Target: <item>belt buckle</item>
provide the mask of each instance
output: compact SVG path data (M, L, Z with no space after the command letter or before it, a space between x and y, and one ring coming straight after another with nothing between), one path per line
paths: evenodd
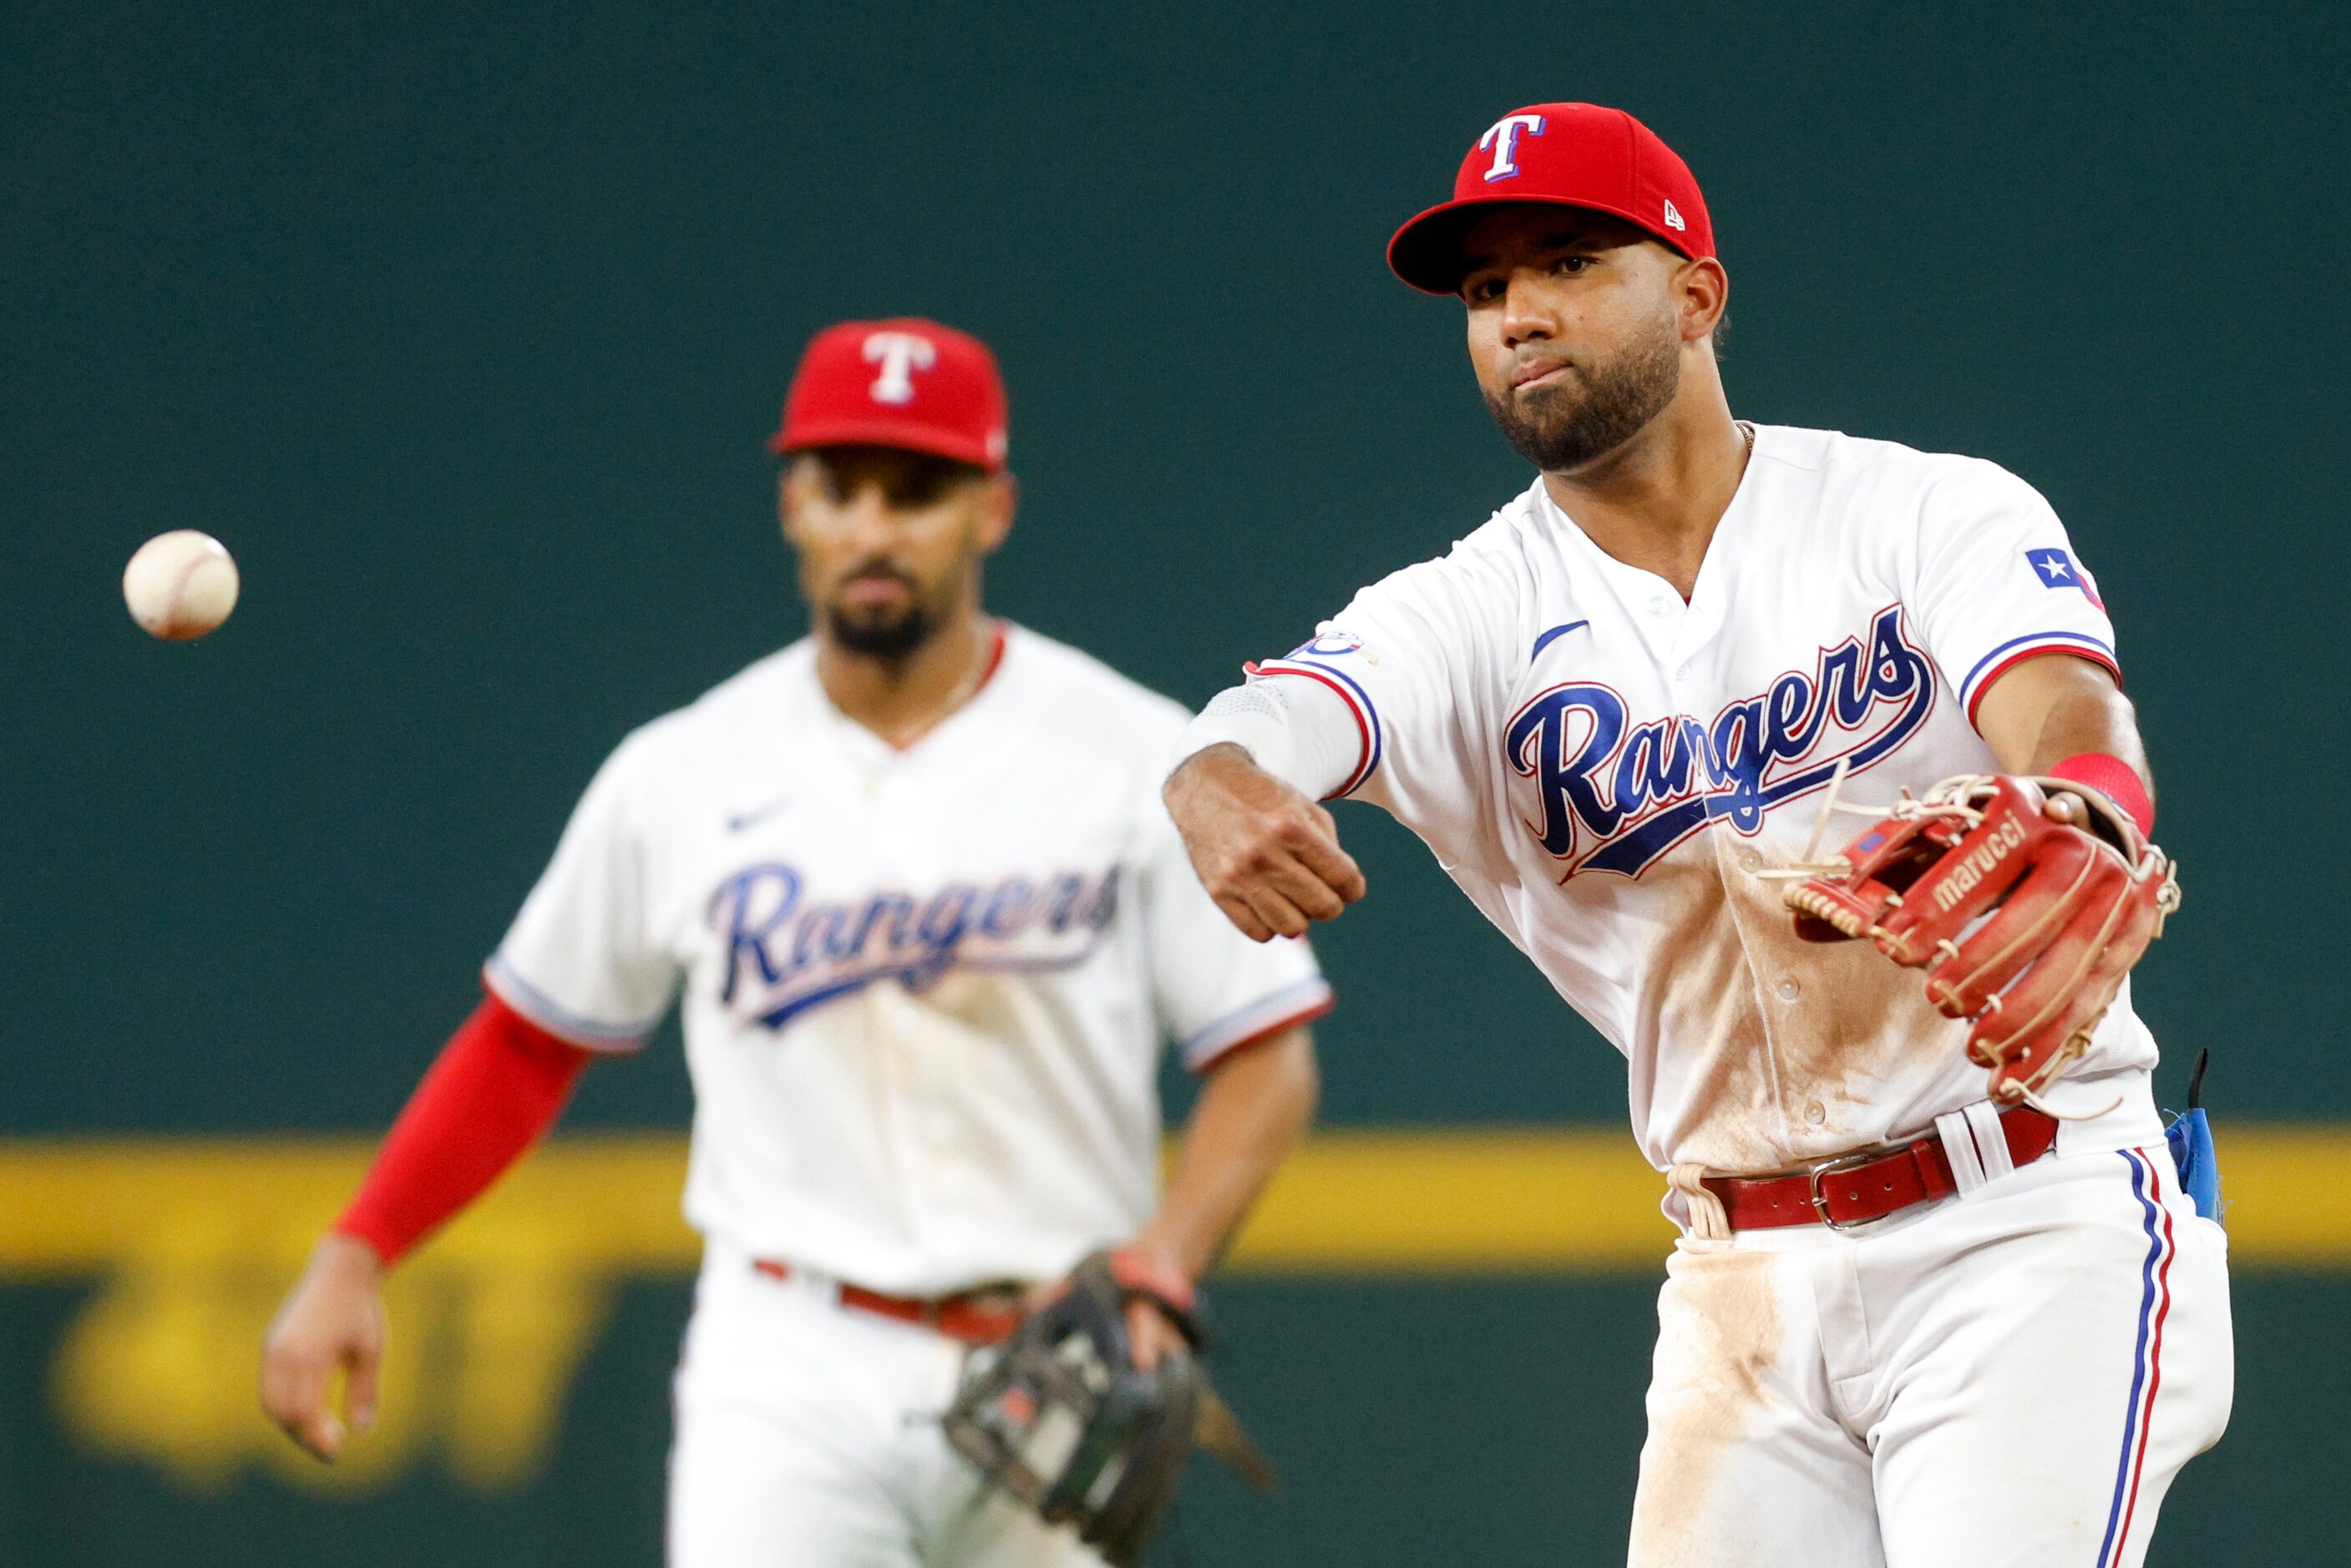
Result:
M1855 1229L1882 1216L1850 1221L1839 1221L1831 1215L1822 1183L1825 1177L1861 1168L1881 1158L1889 1151L1881 1147L1852 1152L1814 1163L1807 1168L1808 1192L1812 1206L1820 1222L1831 1231L1839 1231Z

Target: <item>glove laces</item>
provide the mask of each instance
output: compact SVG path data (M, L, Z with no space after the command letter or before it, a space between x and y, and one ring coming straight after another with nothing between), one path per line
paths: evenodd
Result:
M1880 806L1839 798L1850 770L1851 757L1840 757L1831 776L1802 858L1785 868L1755 872L1762 879L1795 879L1847 874L1853 867L1844 859L1821 859L1821 846L1833 814L1841 812L1878 820L1920 821L1951 820L1970 830L1983 821L1983 813L1971 804L1979 788L1991 783L1987 775L1960 775L1934 785L1923 797L1914 797L1906 787L1891 805Z

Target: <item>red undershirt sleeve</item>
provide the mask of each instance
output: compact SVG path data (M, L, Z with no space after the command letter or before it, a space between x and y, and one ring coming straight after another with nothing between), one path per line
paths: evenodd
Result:
M596 1054L549 1033L492 994L458 1028L393 1125L358 1192L333 1230L367 1243L389 1267L485 1191L556 1123L582 1070Z

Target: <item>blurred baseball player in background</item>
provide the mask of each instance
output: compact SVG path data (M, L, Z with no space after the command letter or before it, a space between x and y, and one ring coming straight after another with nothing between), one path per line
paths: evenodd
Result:
M2178 898L2169 863L2150 846L2152 789L2104 606L2049 504L1993 463L1731 417L1713 349L1729 293L1701 191L1683 161L1630 115L1585 104L1540 104L1502 117L1467 152L1450 201L1404 225L1388 254L1405 282L1463 302L1471 363L1495 420L1538 479L1447 555L1371 586L1306 643L1214 701L1187 735L1166 796L1210 893L1252 938L1295 935L1364 892L1317 799L1359 795L1416 830L1468 896L1628 1059L1632 1124L1684 1231L1664 1288L1630 1556L1635 1564L1835 1568L2138 1563L2172 1476L2223 1430L2233 1382L2224 1235L2211 1216L2209 1145L2170 1147L2149 1090L2156 1044L2131 1008L2125 976ZM1833 859L1811 849L1839 789L1876 801L1879 823Z
M808 348L772 446L784 459L779 504L814 631L625 740L589 785L546 872L484 972L487 995L424 1078L355 1199L285 1303L264 1350L263 1403L304 1448L330 1459L348 1438L331 1403L341 1373L350 1426L368 1426L385 1332L377 1287L383 1272L485 1189L549 1127L589 1062L638 1048L678 995L696 1105L684 1208L706 1251L677 1379L667 1537L677 1568L1041 1564L1093 1561L1074 1538L983 1485L938 1428L967 1347L1005 1337L1033 1294L1095 1249L1116 1248L1120 1274L1184 1303L1311 1116L1317 1079L1307 1024L1332 999L1303 942L1253 946L1228 925L1196 880L1157 791L1186 713L1075 650L983 613L981 567L1014 520L1004 395L993 355L974 337L920 319L835 326ZM1157 1065L1168 1037L1205 1081L1175 1176L1159 1194ZM1135 1360L1146 1364L1180 1344L1172 1323L1139 1300L1126 1309Z

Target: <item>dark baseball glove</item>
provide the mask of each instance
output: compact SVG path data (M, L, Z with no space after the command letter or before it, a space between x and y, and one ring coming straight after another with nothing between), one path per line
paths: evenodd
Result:
M1991 1069L1991 1096L2004 1102L2032 1101L2086 1050L2092 1033L2127 974L2180 901L2175 865L2143 838L2130 818L2098 794L2063 781L1983 774L1945 781L1918 800L1904 798L1829 864L1785 891L1801 935L1821 941L1866 937L1896 963L1927 971L1926 995L1946 1016L1974 1020L1966 1045L1970 1058ZM2087 806L2087 829L2051 818L2045 802L2056 791L2074 795Z
M1206 1339L1196 1301L1177 1302L1154 1288L1146 1271L1121 1268L1115 1253L1094 1253L1002 1344L973 1351L956 1397L942 1418L946 1438L987 1479L1053 1522L1070 1524L1115 1568L1134 1565L1173 1502L1196 1438L1264 1490L1271 1485L1271 1473L1213 1392L1196 1356ZM1135 1300L1148 1301L1176 1324L1191 1348L1165 1354L1148 1372L1134 1366L1124 1309Z

